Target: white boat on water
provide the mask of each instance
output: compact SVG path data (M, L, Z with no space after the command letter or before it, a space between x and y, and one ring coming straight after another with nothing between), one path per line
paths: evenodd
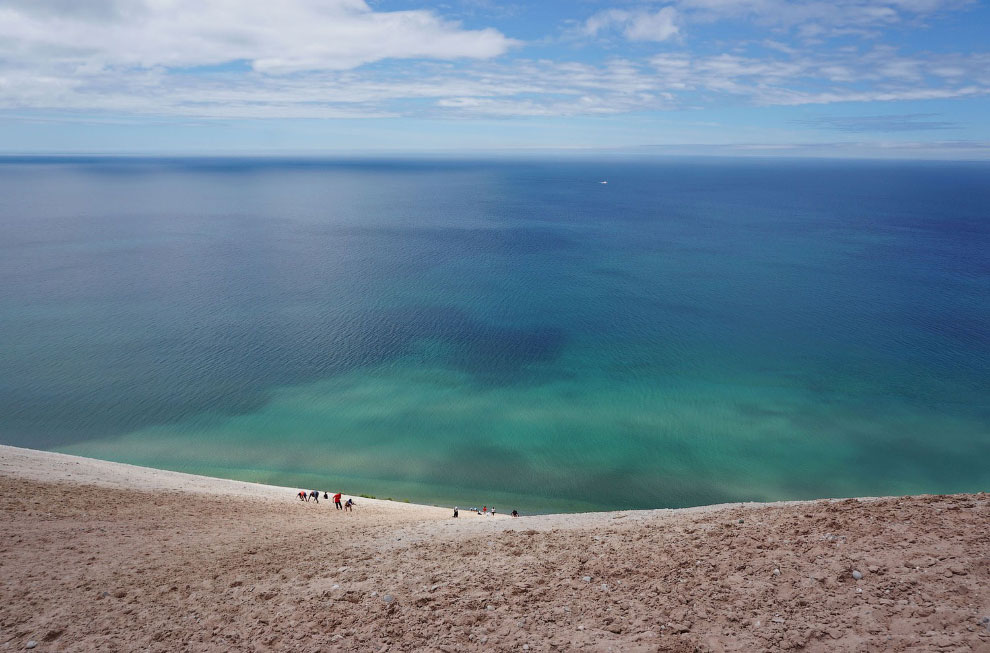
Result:
M604 180L599 182L601 184L606 184L609 182L606 180Z

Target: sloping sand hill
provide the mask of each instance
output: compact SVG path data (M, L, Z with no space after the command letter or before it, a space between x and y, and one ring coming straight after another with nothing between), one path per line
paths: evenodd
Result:
M802 650L819 651L990 650L990 498L986 494L714 506L705 508L492 519L464 514L455 520L448 509L361 499L353 513L338 512L330 502L301 503L289 489L188 475L0 446L0 650L75 651L190 650L392 651L523 650L705 651Z

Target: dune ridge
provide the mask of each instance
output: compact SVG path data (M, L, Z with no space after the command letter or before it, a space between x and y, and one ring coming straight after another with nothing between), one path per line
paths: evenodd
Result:
M336 511L331 502L304 503L295 498L295 489L203 477L0 445L0 573L0 648L45 650L357 650L384 651L531 650L694 651L793 650L828 651L899 650L990 651L990 499L985 493L727 505L675 510L626 511L492 519L463 512L455 521L449 509L359 498L355 513Z

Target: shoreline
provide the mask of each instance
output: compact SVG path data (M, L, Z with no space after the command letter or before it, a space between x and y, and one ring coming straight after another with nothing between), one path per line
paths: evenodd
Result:
M55 481L100 485L113 488L158 491L172 491L272 499L294 498L301 487L282 486L175 471L56 452L0 444L0 473L37 481L48 482ZM656 508L525 514L527 518L567 518L578 519L582 516L611 515L702 514L738 508L772 508L790 506L813 505L823 502L835 503L852 500L864 502L952 495L938 494L844 497L830 497L794 500L729 502L677 508ZM449 507L391 499L363 496L359 493L350 493L352 497L392 505L445 510ZM499 513L497 517L507 517L505 513ZM467 508L459 506L462 512Z

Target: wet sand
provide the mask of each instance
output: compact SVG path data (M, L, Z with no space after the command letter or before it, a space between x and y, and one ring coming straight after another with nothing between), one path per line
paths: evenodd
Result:
M455 521L449 509L359 498L353 514L335 510L332 502L302 503L294 496L298 490L182 474L0 445L0 650L20 650L35 641L35 650L168 651L286 650L433 651L482 650L746 651L757 650L861 651L893 650L990 651L990 496L983 494L729 505L680 510L631 511L493 519L463 512Z

